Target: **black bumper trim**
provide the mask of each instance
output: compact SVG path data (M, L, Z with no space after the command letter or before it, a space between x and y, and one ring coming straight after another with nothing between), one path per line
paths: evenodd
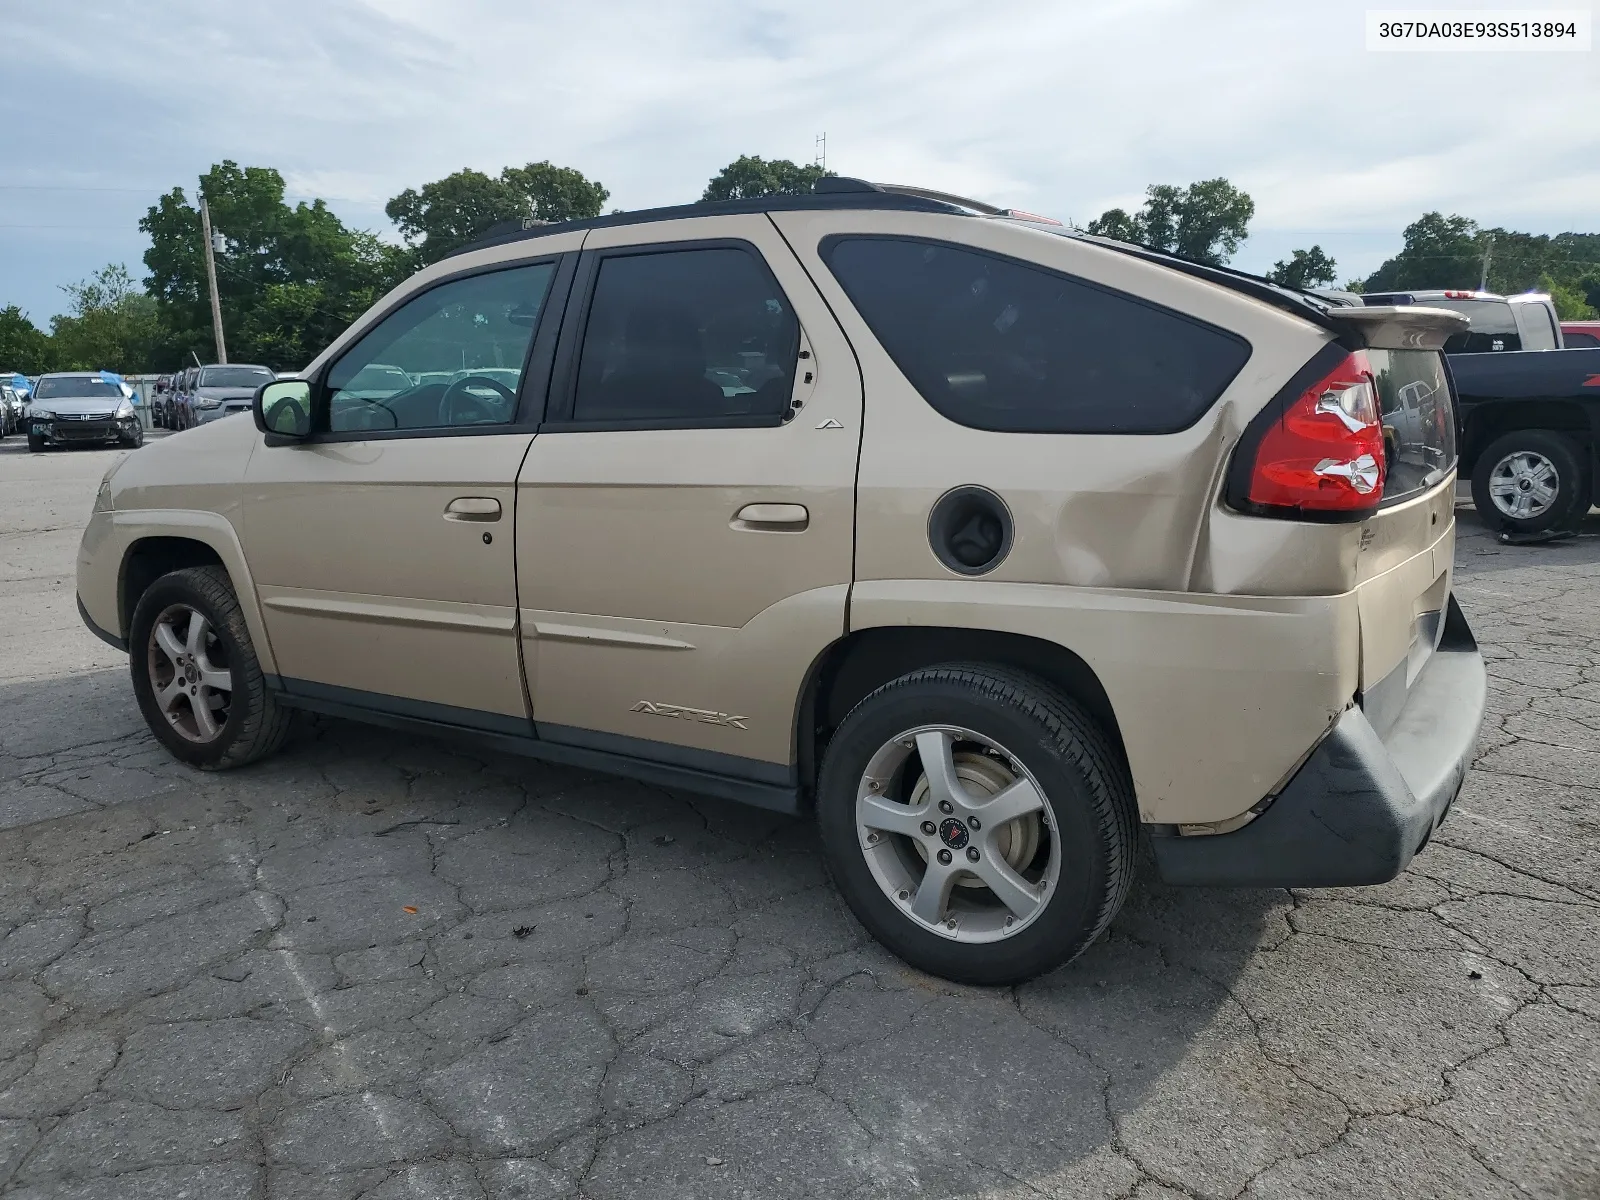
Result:
M1177 885L1304 887L1368 885L1392 880L1431 837L1462 785L1486 708L1487 678L1483 661L1460 608L1452 596L1440 645L1413 685L1405 705L1381 739L1360 708L1347 709L1273 802L1249 824L1231 833L1196 837L1154 836L1150 841L1163 879Z
M125 653L129 650L127 640L112 634L98 626L89 616L80 596L76 596L77 609L81 619L90 632L107 644Z

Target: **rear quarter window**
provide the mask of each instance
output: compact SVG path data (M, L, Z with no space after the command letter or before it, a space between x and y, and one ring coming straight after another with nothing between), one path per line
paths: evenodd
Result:
M920 239L839 235L823 241L822 256L869 328L907 379L939 413L963 425L989 431L1100 434L1162 434L1187 428L1212 406L1251 355L1250 344L1237 335L1135 297L1037 266L951 244Z

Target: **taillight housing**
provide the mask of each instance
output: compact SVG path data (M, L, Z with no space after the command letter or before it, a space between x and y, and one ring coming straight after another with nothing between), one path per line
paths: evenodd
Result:
M1316 519L1359 519L1378 509L1383 491L1386 457L1376 380L1364 351L1350 352L1335 368L1291 401L1264 431L1256 447L1248 481L1247 505L1255 511Z

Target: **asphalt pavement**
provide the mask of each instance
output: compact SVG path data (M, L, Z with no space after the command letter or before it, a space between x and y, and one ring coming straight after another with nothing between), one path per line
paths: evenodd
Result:
M81 628L74 605L74 553L101 474L122 451L28 452L0 441L0 1194L15 1200L396 1200L955 1197L1566 1198L1600 1197L1600 517L1573 543L1503 548L1462 511L1457 592L1490 660L1492 713L1466 790L1434 842L1395 883L1367 890L1173 890L1144 874L1111 934L1070 967L1016 990L964 989L910 970L875 946L832 893L807 821L333 720L304 720L276 759L226 775L196 773L169 760L142 728L122 658Z

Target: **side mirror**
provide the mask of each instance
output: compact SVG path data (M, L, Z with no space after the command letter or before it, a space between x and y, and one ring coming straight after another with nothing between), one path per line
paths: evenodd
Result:
M254 396L252 411L256 427L265 433L292 440L304 439L311 434L311 390L308 382L301 380L282 380L261 385Z

